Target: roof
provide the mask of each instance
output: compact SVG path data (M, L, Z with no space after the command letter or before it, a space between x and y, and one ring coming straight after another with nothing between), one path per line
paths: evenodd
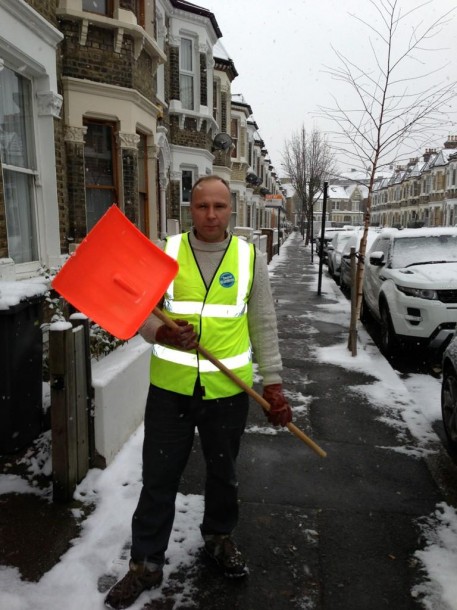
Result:
M210 20L216 34L218 38L222 37L222 33L220 29L216 19L214 13L205 8L191 3L184 0L170 0L172 5L176 8L206 17Z
M231 81L239 75L235 67L233 60L230 58L228 53L221 41L218 39L215 44L213 48L213 56L215 63L215 69L227 72Z

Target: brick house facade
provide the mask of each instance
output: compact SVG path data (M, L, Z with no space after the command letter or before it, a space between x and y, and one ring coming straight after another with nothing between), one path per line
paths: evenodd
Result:
M231 84L237 74L233 61L216 47L222 35L213 12L182 0L111 0L107 3L84 0L0 0L0 18L10 35L0 52L0 78L5 81L12 109L15 96L24 101L22 110L12 115L7 105L1 109L2 149L0 180L0 279L23 279L38 274L41 267L57 268L112 204L116 204L151 240L190 226L189 195L191 184L200 176L216 173L234 184L234 204L241 198L240 217L245 224L252 215L246 209L247 194L254 190L246 182L250 154L254 159L255 142L248 143L248 126L243 124L239 146L242 159L234 159L228 150L215 145L216 134L230 135L233 120ZM262 159L262 184L269 189L270 170ZM32 151L27 159L18 157L26 150ZM244 124L249 117L243 109Z

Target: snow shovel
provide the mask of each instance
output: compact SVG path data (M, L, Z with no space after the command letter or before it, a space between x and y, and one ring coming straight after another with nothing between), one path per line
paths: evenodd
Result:
M179 269L177 262L156 246L129 221L117 206L113 205L102 217L66 262L52 282L52 287L76 308L113 335L121 339L129 339L136 333L151 311L172 329L177 325L156 306ZM203 347L199 345L196 349L268 411L270 407L269 403ZM326 454L322 449L293 424L289 423L287 428L323 458Z
M129 339L134 336L138 329L162 297L166 289L179 270L177 262L152 243L120 210L116 205L112 205L97 223L63 266L52 282L52 287L76 308L113 335L121 339Z

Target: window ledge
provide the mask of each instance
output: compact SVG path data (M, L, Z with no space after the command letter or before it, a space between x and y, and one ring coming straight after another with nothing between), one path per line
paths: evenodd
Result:
M88 29L89 25L116 30L115 45L114 51L119 53L121 49L124 34L128 34L134 38L134 51L135 59L137 59L144 48L149 55L154 58L157 65L166 62L166 56L157 43L142 27L134 23L123 21L94 13L66 8L58 8L56 11L57 17L64 19L69 19L80 22L80 45L85 46L87 38Z
M197 130L200 131L204 120L206 121L207 133L212 129L217 131L217 124L214 118L207 112L199 112L192 110L182 108L181 100L170 100L169 109L169 116L175 115L178 116L180 129L184 129L185 118L195 119L197 122Z

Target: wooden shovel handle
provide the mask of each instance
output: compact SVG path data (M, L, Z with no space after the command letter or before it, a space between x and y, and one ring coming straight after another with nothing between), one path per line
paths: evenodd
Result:
M267 401L251 387L229 369L225 365L202 346L198 344L197 351L213 364L242 389L267 411L270 411L271 407ZM321 457L326 457L326 452L293 423L289 422L286 426L288 430L304 442ZM167 316L164 312L157 308L154 308L153 312L164 324L173 329L179 328L175 322Z

